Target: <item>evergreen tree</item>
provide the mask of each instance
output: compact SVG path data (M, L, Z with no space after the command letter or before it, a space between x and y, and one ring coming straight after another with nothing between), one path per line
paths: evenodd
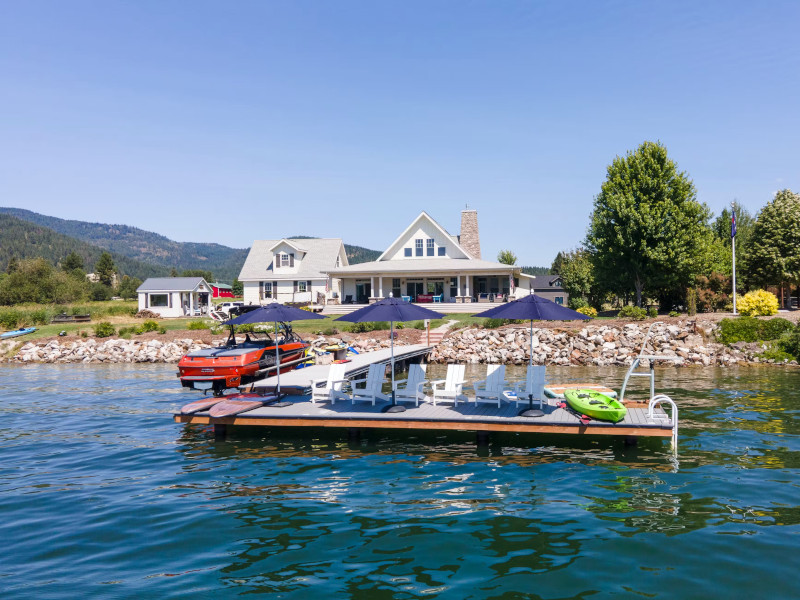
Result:
M234 279L232 285L232 292L235 297L243 297L243 286L242 282L237 279Z
M19 262L16 256L12 256L9 260L6 270L6 273L10 275L15 272L19 269Z
M563 262L564 262L564 253L559 251L554 260L550 269L550 273L554 275L561 275Z
M703 266L711 239L711 231L707 224L710 214L707 207L697 201L694 185L685 173L678 171L676 163L668 157L666 147L659 143L646 142L622 158L617 156L607 170L607 177L595 201L585 245L591 254L595 277L601 287L623 294L635 293L636 306L641 306L645 290L653 293L660 289L689 286Z
M113 259L109 252L103 252L95 265L95 272L98 277L99 283L110 287L113 283L115 272L115 267Z
M73 251L61 261L61 269L66 272L71 272L77 269L84 270L84 262L81 256L74 251Z

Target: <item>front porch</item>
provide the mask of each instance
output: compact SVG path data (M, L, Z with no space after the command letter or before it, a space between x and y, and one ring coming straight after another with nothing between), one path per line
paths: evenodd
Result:
M478 303L482 305L480 309L474 308L464 312L476 312L485 308L487 304L509 299L519 287L519 280L506 274L490 273L479 273L467 275L459 274L455 275L450 273L420 275L415 273L398 274L389 276L378 275L348 278L341 278L341 303L345 305L352 304L364 305L390 296L403 299L409 302L423 304L433 308L440 304L459 305Z
M461 303L449 302L447 303L412 303L445 314L474 314L495 307L502 305L502 302L480 303ZM338 315L347 314L365 306L367 304L329 304L324 307L321 314L326 315Z

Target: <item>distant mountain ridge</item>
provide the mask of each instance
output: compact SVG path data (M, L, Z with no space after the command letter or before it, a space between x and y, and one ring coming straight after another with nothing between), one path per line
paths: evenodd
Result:
M83 260L85 268L90 273L104 249L55 231L50 228L23 220L8 214L0 214L0 271L5 271L12 256L18 259L43 258L56 265L72 252L76 252ZM121 274L139 278L169 276L170 268L135 260L115 252L111 252L115 265Z
M110 251L123 272L138 277L168 274L173 267L179 271L197 269L211 271L217 280L230 282L239 275L250 248L237 249L214 243L176 242L160 234L125 225L96 223L52 217L24 209L9 207L0 207L0 213L49 229L54 232L92 246ZM350 265L374 260L382 253L357 246L344 244ZM69 253L70 249L62 256L52 256L52 251L43 257L56 263ZM60 248L66 248L69 244L61 238L52 244ZM20 258L26 257L31 248L27 247L15 254ZM93 255L89 249L83 248L77 253L83 256ZM135 262L120 261L115 257L124 257ZM5 259L6 263L15 248L5 248L11 252ZM0 231L0 242L6 232ZM94 260L83 259L93 265ZM39 229L38 236L45 234ZM41 241L37 247L43 248ZM123 262L128 266L122 269Z

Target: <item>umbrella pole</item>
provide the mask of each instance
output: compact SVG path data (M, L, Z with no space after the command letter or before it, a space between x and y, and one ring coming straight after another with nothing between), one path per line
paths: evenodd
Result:
M540 417L544 415L543 411L538 409L533 409L532 403L533 399L532 389L529 394L529 407L520 412L518 416L531 417ZM533 345L532 341L533 333L533 318L530 321L530 336L529 340L530 344L529 357L529 370L533 366L532 359L532 355Z
M280 355L278 339L278 323L279 322L275 321L275 335L276 357L277 379L277 396L280 397Z
M396 404L395 388L394 369L395 368L393 344L394 338L393 321L390 321L390 337L391 359L390 365L391 371L391 405L385 408L383 412L404 412L406 409L402 406Z

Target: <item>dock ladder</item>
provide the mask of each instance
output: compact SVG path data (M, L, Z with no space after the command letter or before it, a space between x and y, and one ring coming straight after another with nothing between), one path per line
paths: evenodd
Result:
M677 453L678 419L678 410L674 401L665 394L655 394L655 360L677 361L680 357L664 355L657 355L653 349L652 354L646 354L648 344L654 325L664 324L660 322L655 322L650 325L644 339L638 356L634 359L625 376L620 392L619 401L623 403L628 382L631 377L648 377L650 381L650 389L647 420L652 423L662 421L672 422L672 450ZM671 406L671 416L664 412L656 413L655 408L663 403ZM647 361L649 365L649 371L636 370L643 366L643 361Z

